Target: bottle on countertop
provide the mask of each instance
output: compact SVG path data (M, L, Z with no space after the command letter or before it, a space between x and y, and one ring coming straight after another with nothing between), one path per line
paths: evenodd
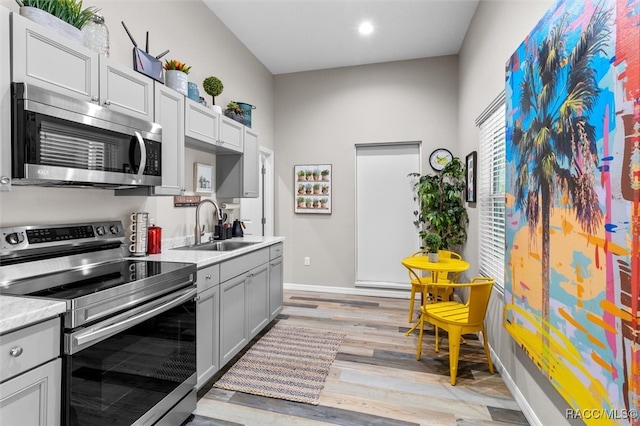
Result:
M150 219L150 226L148 229L148 236L147 240L148 250L148 254L157 254L161 253L162 228L154 225L154 219Z

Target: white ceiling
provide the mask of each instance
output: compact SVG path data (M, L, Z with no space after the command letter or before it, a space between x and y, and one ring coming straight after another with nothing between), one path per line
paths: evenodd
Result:
M460 48L479 0L203 0L207 5L238 38L274 75L286 73L457 54ZM358 34L358 25L365 20L371 21L375 29L371 35L365 37Z

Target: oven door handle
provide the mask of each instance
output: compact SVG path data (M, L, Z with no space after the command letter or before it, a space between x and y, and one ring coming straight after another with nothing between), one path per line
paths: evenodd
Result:
M86 330L82 330L71 334L65 349L67 354L73 354L93 344L97 343L118 333L141 323L155 316L171 309L195 298L197 293L197 289L191 287L176 293L173 293L136 309L132 312L128 312L112 319L111 321L99 323ZM120 320L124 315L124 319Z

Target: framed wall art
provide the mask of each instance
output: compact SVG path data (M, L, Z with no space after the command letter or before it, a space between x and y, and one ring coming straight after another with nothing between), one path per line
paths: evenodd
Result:
M212 186L213 166L208 164L200 163L195 162L194 165L194 189L195 193L207 194L211 194L213 190Z
M466 156L466 181L465 198L466 202L472 203L476 203L476 195L477 157L477 153L478 152L474 151Z
M298 165L294 166L294 194L295 199L294 208L294 213L325 214L331 214L332 210L332 180L333 182L332 167L330 164L318 164L314 165Z

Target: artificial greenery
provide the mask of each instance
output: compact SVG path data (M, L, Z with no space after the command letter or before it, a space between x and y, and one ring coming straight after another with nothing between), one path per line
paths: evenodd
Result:
M442 243L442 239L439 234L431 232L426 234L424 238L424 243L429 253L437 253Z
M88 23L92 21L94 14L100 10L98 7L88 7L83 9L82 0L15 0L20 7L32 7L37 8L49 13L54 16L75 27L81 29Z
M467 234L468 217L463 198L465 186L465 168L462 162L458 157L454 157L445 167L442 171L431 175L421 175L413 172L409 176L420 178L414 185L415 194L414 199L419 202L419 210L414 212L417 219L414 223L419 229L419 236L427 247L426 236L430 233L437 233L441 238L440 249L458 250L466 242Z
M188 66L184 63L180 61L171 59L173 60L165 60L164 69L167 70L174 70L181 71L187 74L190 72L191 66Z
M203 82L203 87L206 93L212 96L212 104L215 105L215 97L220 95L224 88L223 84L219 78L211 76L206 78Z

